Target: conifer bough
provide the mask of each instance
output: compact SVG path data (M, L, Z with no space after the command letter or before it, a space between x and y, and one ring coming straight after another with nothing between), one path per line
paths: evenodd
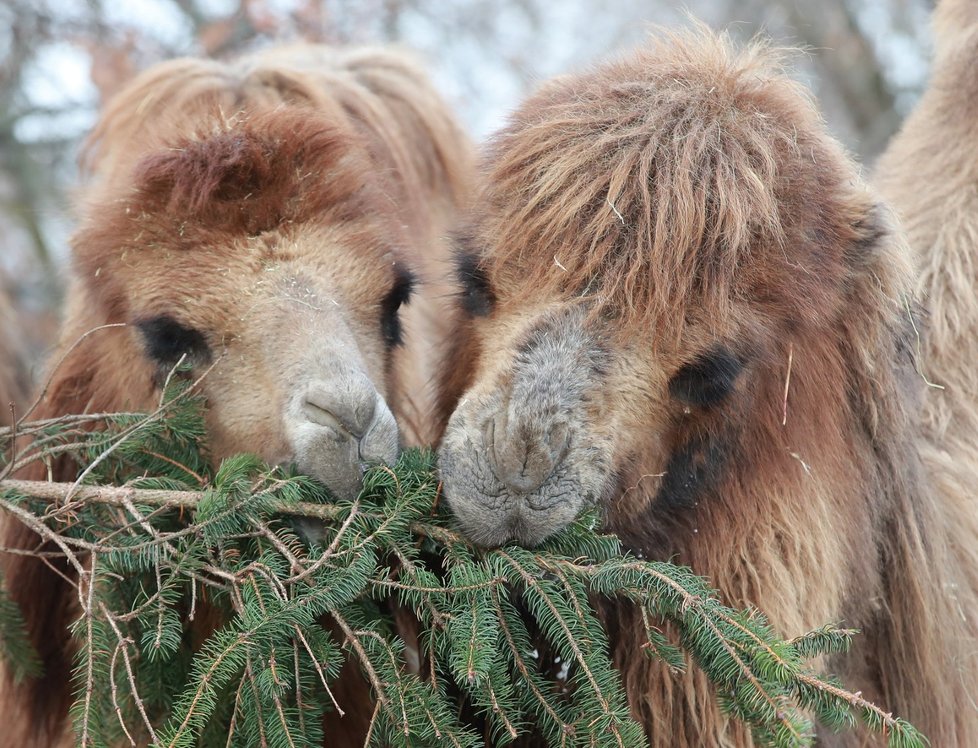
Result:
M788 642L777 637L759 610L731 610L691 569L629 556L615 537L597 533L598 516L586 515L538 548L476 549L452 529L451 517L439 507L439 486L430 451L408 450L394 466L369 469L361 495L353 502L333 502L319 484L243 455L226 460L214 474L198 445L204 431L197 399L176 385L155 414L106 414L19 425L33 443L14 452L10 432L0 434L7 467L69 455L83 468L84 484L0 480L0 509L34 528L76 573L79 616L72 631L78 643L73 714L79 745L282 746L322 745L324 710L344 710L330 688L347 656L358 663L377 700L367 742L377 745L501 745L534 731L553 745L644 745L644 735L630 715L596 605L606 598L626 600L641 610L649 639L644 654L675 670L699 666L715 685L722 708L749 725L759 745L804 746L814 743L813 719L841 731L863 722L897 747L927 744L913 727L814 671L808 660L850 648L854 632L829 625ZM0 595L0 650L17 677L30 677L39 668L15 604ZM199 642L200 621L216 619L221 622ZM405 610L412 613L417 625L404 626Z

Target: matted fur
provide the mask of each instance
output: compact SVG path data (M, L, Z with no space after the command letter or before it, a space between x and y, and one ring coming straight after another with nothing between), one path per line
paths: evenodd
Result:
M442 238L453 207L467 195L471 146L415 63L395 51L297 46L272 50L228 63L188 59L163 63L140 75L109 104L86 146L83 161L89 175L73 245L73 272L60 344L51 361L63 360L34 416L43 419L66 413L156 409L161 379L139 327L165 313L193 331L203 331L206 348L194 353L197 373L216 363L201 385L208 400L208 443L215 457L257 449L268 461L288 460L295 446L282 423L280 408L299 398L286 390L311 367L340 371L343 383L378 398L352 410L350 416L375 425L390 405L397 417L402 440L408 444L429 443L440 427L429 418L425 346L447 331L444 300L430 291L405 309L405 346L392 345L381 322L384 308L407 295L406 276L431 274L448 250ZM29 684L4 684L0 704L4 740L19 746L46 746L72 740L65 716L70 699L71 644L65 627L78 615L76 591L41 562L24 556L3 558L10 594L23 607L29 630L45 664L45 676ZM334 688L348 715L326 729L333 744L362 737L373 704L363 680L353 673ZM5 545L36 547L38 538L15 522L4 528ZM72 480L77 467L61 459L53 467L55 480ZM322 441L318 409L308 424ZM27 477L44 478L41 466ZM91 332L102 324L126 324Z
M446 497L466 533L483 542L537 541L566 524L585 500L601 502L610 528L637 554L682 562L710 578L731 605L760 607L786 637L831 620L861 629L853 653L824 663L851 688L917 724L937 746L978 745L978 718L972 698L978 687L974 664L976 607L971 569L959 569L950 550L943 503L919 465L918 402L924 383L915 369L910 261L902 236L826 128L803 90L783 75L777 55L757 43L738 52L726 38L703 31L656 38L637 54L578 76L556 79L527 100L488 148L483 190L470 216L463 245L475 258L461 262L471 285L465 306L489 314L471 319L472 334L454 359L473 362L474 372L453 371L448 382L471 382L445 432L440 459ZM677 677L641 654L645 630L632 609L606 610L626 691L653 747L750 746L746 730L721 716L710 686L695 668ZM882 745L868 734L819 732L819 745Z
M965 0L942 0L934 15L936 53L928 89L876 165L875 181L901 218L918 271L915 288L927 312L926 332L921 345L923 371L937 386L928 387L924 395L922 457L945 504L957 567L970 575L972 587L978 586L978 343L978 121L978 4Z

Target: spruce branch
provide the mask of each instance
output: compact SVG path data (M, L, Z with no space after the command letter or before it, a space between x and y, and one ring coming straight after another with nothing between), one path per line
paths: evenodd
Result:
M13 461L70 455L86 482L0 480L0 510L38 532L45 549L10 549L48 563L56 556L67 560L78 596L75 718L83 745L147 740L174 748L211 744L296 746L321 743L324 711L346 711L333 687L347 652L369 683L376 701L367 739L371 744L412 745L444 742L457 746L510 743L533 724L553 745L588 745L611 738L618 746L642 745L642 732L632 720L595 605L597 598L622 600L637 610L647 635L646 652L677 671L694 662L714 682L721 705L750 726L759 745L810 746L813 734L806 713L837 729L859 721L898 747L925 745L914 728L811 668L809 660L859 644L846 629L827 626L787 642L775 635L759 612L725 607L704 579L681 567L629 557L614 537L597 534L598 518L586 515L538 549L505 548L486 551L469 546L437 504L440 490L431 453L407 451L396 465L368 470L359 499L334 502L319 484L243 456L228 458L215 473L198 445L204 431L191 384L174 381L153 414L103 414L18 424L16 436L35 441L12 456ZM0 595L0 648L31 674L29 649L17 609ZM217 624L200 638L193 624L201 606ZM547 652L559 656L563 673L555 677ZM416 630L403 628L411 610Z

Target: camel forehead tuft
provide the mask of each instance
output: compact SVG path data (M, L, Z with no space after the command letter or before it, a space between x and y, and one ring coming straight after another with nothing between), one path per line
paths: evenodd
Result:
M172 217L208 228L213 227L249 234L267 231L282 223L316 219L323 211L335 212L336 207L357 198L364 188L367 157L356 135L307 111L289 112L280 111L248 118L234 125L180 140L143 158L134 169L135 204L127 207L140 213L162 210Z
M722 319L737 296L769 301L776 308L800 305L800 315L815 316L834 307L845 275L845 248L859 230L852 223L864 214L867 197L852 166L825 130L806 93L781 75L779 55L758 45L738 53L726 39L693 33L653 44L627 60L615 62L578 77L557 79L527 101L489 148L483 218L475 231L488 250L482 264L516 294L587 294L630 318L681 323L676 312L692 304L709 305L711 319ZM532 268L531 272L508 273L512 267Z

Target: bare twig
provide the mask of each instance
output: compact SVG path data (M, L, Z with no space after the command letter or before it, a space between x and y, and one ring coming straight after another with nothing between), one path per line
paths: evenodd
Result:
M128 652L128 646L134 642L123 635L117 624L115 618L103 603L100 603L100 609L116 635L118 640L116 654L121 650L132 694L132 697L152 739L153 743L158 743L158 738L137 689L136 679ZM121 713L117 707L120 722L133 745L136 745L123 721ZM114 663L109 674L114 678ZM115 699L115 689L113 685L113 698Z
M21 417L21 422L26 421L44 399L58 371L70 355L82 342L95 333L107 329L127 327L127 323L111 323L93 328L84 333L70 345L57 362L52 369L40 392L35 400L28 408Z
M126 508L128 502L174 509L193 510L205 494L201 491L180 491L103 486L80 486L75 489L74 484L42 481L28 481L7 479L0 482L0 489L5 489L40 500L55 503L63 502L70 494L77 502L101 504ZM316 518L328 521L337 519L347 509L329 504L315 504L306 502L290 503L273 501L270 505L271 512Z

